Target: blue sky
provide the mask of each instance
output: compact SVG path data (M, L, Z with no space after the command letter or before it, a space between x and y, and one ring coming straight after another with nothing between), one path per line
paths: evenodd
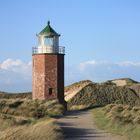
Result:
M65 83L66 85L80 80L87 79L98 82L110 79L125 77L129 77L140 82L140 9L140 0L72 0L68 1L64 0L23 0L0 0L0 50L0 90L9 91L27 91L31 90L31 73L32 47L37 45L37 40L36 33L40 32L46 25L48 20L50 20L52 26L57 32L61 34L60 41L60 46L66 46L65 65Z

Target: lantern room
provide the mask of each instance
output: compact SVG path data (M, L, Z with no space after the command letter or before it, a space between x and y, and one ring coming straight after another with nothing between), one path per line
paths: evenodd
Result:
M60 34L57 33L50 25L50 21L48 21L48 25L38 34L37 33L38 41L38 45L37 47L33 47L33 54L40 53L50 53L57 54L61 53L59 54L63 54L65 53L65 49L64 47L60 47L59 44L59 40Z

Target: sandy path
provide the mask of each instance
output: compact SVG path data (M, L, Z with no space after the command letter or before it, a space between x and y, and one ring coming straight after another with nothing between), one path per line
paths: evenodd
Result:
M63 130L65 135L65 140L121 140L121 138L108 133L104 133L104 132L98 129L97 128L94 123L91 111L70 111L66 113L65 117L58 119L58 122Z

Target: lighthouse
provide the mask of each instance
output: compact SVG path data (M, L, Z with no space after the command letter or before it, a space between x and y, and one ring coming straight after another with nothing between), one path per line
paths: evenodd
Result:
M37 47L33 47L32 58L32 91L33 89L32 98L35 99L43 99L47 100L58 99L58 101L66 107L66 103L64 99L64 62L65 48L59 46L59 40L60 34L57 33L51 26L49 20L48 23L46 27L39 33L37 34L38 40L38 45Z

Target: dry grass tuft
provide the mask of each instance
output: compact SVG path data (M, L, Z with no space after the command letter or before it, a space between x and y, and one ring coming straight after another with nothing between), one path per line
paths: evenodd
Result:
M139 140L140 136L140 107L131 107L131 106L111 104L112 105L107 105L106 107L95 109L93 109L93 113L94 119L99 128L106 130L105 131L121 135L122 137L123 135L125 139L134 140Z
M51 116L58 117L63 115L64 111L64 107L62 105L58 104L58 101L56 100L49 101L43 100L33 100L27 99L0 99L0 113L5 114L13 115L18 116L28 117L37 118L42 118L46 116Z
M124 125L132 124L135 125L140 125L140 107L133 107L126 105L128 106L118 105L113 104L109 105L103 108L104 113L106 116L106 118L112 120L113 122L120 123Z
M1 123L0 130L0 140L62 140L63 136L61 130L55 122L55 121L50 118L52 117L58 117L62 116L64 112L64 108L63 106L59 104L57 100L48 101L44 100L40 100L20 99L0 99L0 125Z
M49 120L45 121L47 120L40 121L34 124L27 126L27 125L15 127L10 127L12 128L7 129L4 131L0 132L0 140L62 140L63 138L63 134L62 136L61 130L57 125L54 120L50 119L52 120Z

